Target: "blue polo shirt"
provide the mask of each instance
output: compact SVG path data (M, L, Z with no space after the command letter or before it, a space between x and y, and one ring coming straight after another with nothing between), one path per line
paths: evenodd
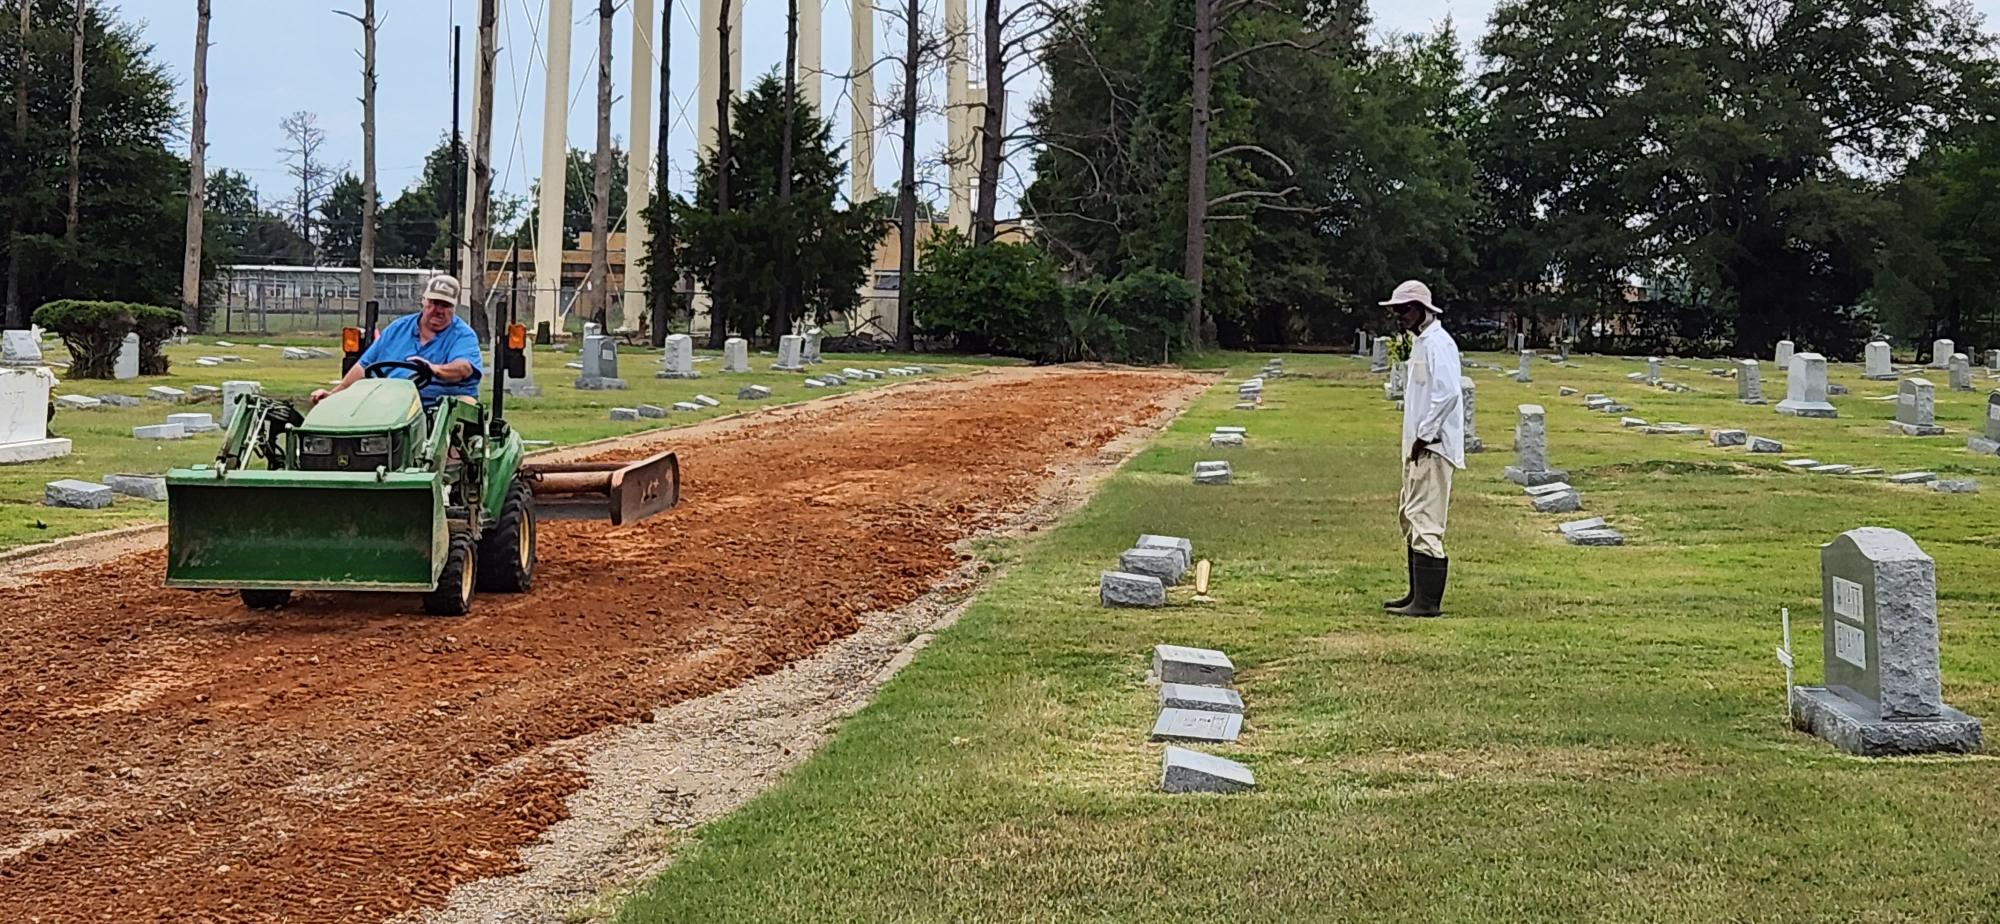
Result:
M434 381L421 389L422 400L428 406L447 396L476 396L483 373L479 339L471 327L462 319L454 318L452 324L425 344L421 344L418 336L421 313L399 317L378 333L376 340L361 356L360 363L365 366L379 362L404 361L415 355L434 365L444 365L460 359L467 360L474 371L467 379L453 383ZM412 376L405 370L393 370L389 377L408 379Z

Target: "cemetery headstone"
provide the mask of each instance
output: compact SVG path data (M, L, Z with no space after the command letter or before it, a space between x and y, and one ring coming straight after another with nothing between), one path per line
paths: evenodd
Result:
M1978 454L1991 455L2000 454L2000 390L1989 394L1981 434L1971 437L1968 441L1968 449Z
M0 365L14 365L39 366L44 362L40 341L32 330L19 330L9 329L0 332Z
M164 477L155 475L123 474L105 474L102 479L103 484L112 489L115 493L155 501L167 501L167 492Z
M63 479L45 484L44 504L48 506L78 509L97 509L112 506L115 492L108 486L74 479Z
M1787 399L1776 406L1777 414L1813 418L1836 418L1839 412L1827 401L1826 361L1819 353L1798 353L1793 357L1787 379Z
M1931 361L1930 365L1934 368L1943 369L1948 368L1950 357L1957 351L1954 342L1949 339L1939 339L1934 341Z
M702 410L703 406L694 402L687 401L676 402L671 406L675 410L685 412L698 412Z
M1178 709L1162 709L1150 734L1150 739L1156 741L1176 740L1215 743L1227 743L1235 741L1240 735L1243 719L1240 714Z
M803 361L808 364L815 364L821 362L821 342L823 338L823 334L820 328L814 327L806 330L801 344Z
M1894 380L1896 375L1892 362L1890 345L1886 341L1876 340L1867 344L1866 349L1864 379L1881 381Z
M231 380L222 383L222 425L225 429L231 425L238 410L238 402L261 394L261 384L255 381Z
M1774 357L1775 367L1789 375L1792 367L1792 360L1795 354L1795 347L1793 342L1789 340L1780 340L1776 347Z
M1253 771L1237 762L1180 747L1169 746L1164 749L1162 774L1160 788L1165 793L1190 793L1194 792L1226 794L1254 789L1256 785Z
M1357 345L1355 355L1359 356L1368 355L1369 351L1369 339L1365 330L1356 329Z
M784 335L779 338L779 358L773 369L780 371L801 371L804 367L803 360L804 338L799 335Z
M1783 445L1778 441L1767 438L1755 436L1750 436L1746 445L1747 451L1751 453L1764 454L1778 454L1784 451Z
M637 421L641 419L639 411L635 408L612 407L609 411L609 419L613 421Z
M140 373L139 359L140 349L140 337L135 333L129 333L125 337L114 363L114 378L118 380L128 380L138 377Z
M1660 359L1657 357L1648 357L1648 366L1646 377L1647 382L1657 384L1662 378L1660 371Z
M1156 578L1166 585L1177 583L1187 569L1183 555L1178 550L1149 548L1132 548L1120 554L1119 569L1126 573L1146 575Z
M1972 479L1940 479L1930 482L1930 489L1935 492L1953 494L1979 494L1979 483Z
M1233 682L1233 663L1222 651L1167 644L1159 644L1152 651L1151 671L1162 683L1173 683L1226 686Z
M1935 562L1905 534L1888 528L1864 527L1848 531L1821 548L1824 687L1796 687L1791 704L1792 725L1860 756L1976 751L1980 747L1981 722L1944 704L1939 666Z
M176 413L167 416L165 423L172 425L178 423L187 433L204 433L218 429L211 414L205 413Z
M1935 424L1935 401L1933 384L1923 378L1906 378L1900 384L1897 399L1897 417L1890 425L1893 430L1911 436L1935 436L1944 434L1944 428Z
M1244 712L1243 700L1238 692L1229 687L1175 683L1162 683L1158 695L1160 708L1188 709L1198 711L1227 712L1240 714Z
M1989 371L2000 372L2000 350L1988 350L1985 355L1986 357L1986 365Z
M1522 350L1519 355L1519 366L1515 377L1517 382L1528 383L1532 381L1531 372L1533 356L1533 351Z
M1143 607L1147 608L1165 606L1165 584L1158 577L1115 571L1103 571L1100 576L1100 604L1107 607Z
M738 396L739 400L762 400L770 397L772 393L768 387L759 385L749 385L739 390Z
M64 438L50 438L47 433L49 396L56 377L45 367L0 368L0 464L26 463L69 456L72 446L71 440Z
M1745 446L1748 440L1747 434L1741 430L1717 430L1710 433L1711 445L1718 447Z
M692 337L686 334L674 334L665 338L663 354L663 368L655 377L667 379L690 379L699 378L699 373L694 370L694 351Z
M1232 471L1230 463L1226 461L1204 461L1196 463L1193 475L1193 482L1198 485L1227 485L1231 483Z
M641 404L636 409L641 418L652 419L663 419L669 416L666 408L651 404Z
M1517 484L1527 486L1543 485L1567 481L1567 472L1548 468L1545 411L1540 405L1518 406L1518 421L1515 433L1516 464L1505 468L1503 474L1509 480Z
M744 338L733 337L726 340L724 346L724 372L729 373L747 373L751 371L748 359L748 344Z
M76 394L68 394L55 397L55 402L59 409L66 410L91 410L102 406L103 402L99 399L91 396Z
M1400 401L1404 396L1406 383L1407 369L1406 363L1397 360L1393 365L1390 371L1390 379L1384 384L1385 398L1392 401Z
M523 374L519 376L508 375L505 386L507 395L511 397L524 398L540 397L541 391L534 378L534 351L531 347L521 352L524 366Z
M1952 391L1968 392L1973 390L1970 372L1970 365L1968 357L1962 353L1954 353L1949 359L1949 386Z
M1738 402L1748 405L1761 405L1765 403L1761 387L1761 376L1759 363L1753 359L1737 360L1736 380L1738 388Z
M587 332L584 337L580 356L583 367L573 386L580 390L622 390L627 388L626 381L619 377L616 340L601 334Z
M1380 373L1389 371L1388 349L1389 337L1377 337L1374 341L1371 363L1371 372Z
M133 428L133 438L138 439L161 440L177 440L186 438L188 434L184 426L176 423L139 426Z
M1462 414L1464 431L1463 451L1467 453L1482 453L1484 448L1483 441L1477 433L1476 414L1477 403L1476 384L1469 376L1461 379Z

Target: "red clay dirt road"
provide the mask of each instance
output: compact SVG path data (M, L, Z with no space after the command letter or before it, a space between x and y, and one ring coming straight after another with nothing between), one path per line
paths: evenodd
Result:
M517 850L560 817L581 776L542 748L777 669L856 629L860 615L913 601L957 563L951 544L1027 506L1053 468L1093 458L1100 446L1160 412L1165 396L1190 383L1185 375L1076 370L1008 370L962 381L919 384L801 414L693 436L668 432L648 444L679 451L685 480L679 508L617 532L568 521L543 526L536 591L524 597L483 596L464 619L425 618L402 596L307 595L277 614L246 611L231 594L161 590L162 552L149 550L0 591L0 906L7 921L373 921L441 902L455 884L511 871Z

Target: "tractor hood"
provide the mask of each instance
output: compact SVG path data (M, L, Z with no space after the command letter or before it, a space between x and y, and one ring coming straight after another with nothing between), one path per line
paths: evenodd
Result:
M410 381L401 379L361 379L346 389L327 397L308 413L302 429L315 433L332 435L381 433L406 427L423 413L419 391Z

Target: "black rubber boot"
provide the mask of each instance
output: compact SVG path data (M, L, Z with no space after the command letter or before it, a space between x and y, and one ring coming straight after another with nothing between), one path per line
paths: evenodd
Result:
M1408 585L1408 589L1402 597L1384 602L1383 606L1385 610L1407 606L1412 603L1415 597L1415 574L1417 553L1406 548L1406 570Z
M1447 581L1448 571L1448 558L1434 558L1418 553L1412 553L1414 598L1408 605L1388 609L1389 614L1414 617L1434 617L1442 614L1441 605Z

